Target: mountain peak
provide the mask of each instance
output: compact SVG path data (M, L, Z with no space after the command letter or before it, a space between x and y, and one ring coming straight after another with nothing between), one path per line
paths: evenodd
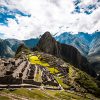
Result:
M56 44L57 44L56 40L52 37L52 35L50 34L50 32L46 32L41 36L40 40L37 46L39 49L47 53L54 54L56 53L55 51L56 51ZM55 52L55 53L54 53Z
M48 31L47 31L43 34L46 35L50 35L52 34Z
M40 37L43 38L49 38L47 37L52 38L53 38L50 32L48 31L47 31Z

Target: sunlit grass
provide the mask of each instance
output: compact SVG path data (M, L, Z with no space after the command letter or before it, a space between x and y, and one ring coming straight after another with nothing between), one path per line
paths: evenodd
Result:
M68 85L63 83L63 80L58 77L55 77L55 78L60 85L64 88L68 88L69 86Z
M20 96L30 98L29 100L33 99L36 100L54 100L53 97L49 96L40 90L36 89L29 90L24 88L19 88L21 89L17 89L13 91L8 91L10 90L3 91L9 94L10 93ZM1 100L10 100L8 99L0 99Z
M29 60L31 64L35 64L40 65L45 67L50 66L49 64L43 61L40 61L39 57L37 56L33 56L29 55L28 57L28 61Z
M55 74L59 72L56 68L52 67L50 68L49 66L48 71L49 69L50 73Z
M45 90L37 89L33 89L31 90L23 88L19 88L21 89L17 89L13 91L5 90L2 91L8 94L11 93L9 94L13 94L17 96L21 96L24 97L29 98L29 100L33 99L34 100L92 100L87 97L94 98L94 100L100 100L96 98L95 97L90 95L91 96L86 96L82 95L84 96L78 95L80 93L76 92L72 92L72 93L67 91L53 90L47 90L43 89ZM1 97L0 100L9 100L9 97L8 99L5 97ZM4 99L1 99L2 98Z
M39 59L40 55L36 56L30 55L28 55L28 60L29 60L31 64L35 64L40 65L44 67L48 67L47 68L50 72L50 73L54 74L59 72L56 68L52 67L50 67L50 66L47 62L43 61L42 61Z

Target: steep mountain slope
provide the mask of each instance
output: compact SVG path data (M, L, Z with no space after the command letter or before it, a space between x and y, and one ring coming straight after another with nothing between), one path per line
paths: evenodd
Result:
M93 49L96 49L98 47L96 45L100 45L99 44L100 34L100 32L96 31L98 32L96 32L92 34L85 33L81 32L77 34L73 35L70 33L66 33L68 32L63 33L60 35L55 37L55 39L61 43L67 44L71 45L75 47L85 56L91 55L89 54L92 53ZM96 44L95 46L95 42Z
M60 42L61 43L62 43L66 44L71 45L77 48L82 55L87 57L88 61L94 66L94 71L95 69L96 73L100 75L100 66L99 68L100 64L100 32L96 31L98 32L96 32L92 34L82 33L82 32L75 35L71 35L70 33L64 33L59 36L56 37L56 40Z
M93 76L95 76L95 72L94 72L92 67L85 57L83 57L77 49L72 46L64 44L61 44L54 39L49 32L46 32L40 39L40 40L36 48L34 49L38 49L36 50L40 51L54 55L61 58L66 61L71 63L75 66L84 71Z
M19 46L20 44L24 44L24 42L20 40L14 39L6 39L3 41L6 41L10 44L8 46L15 52Z
M4 42L1 38L0 40L0 57L9 57L14 56L14 52L13 51L9 46L10 45L9 42L5 41Z
M96 36L93 37L95 37L92 41L90 46L90 50L88 55L88 59L90 63L94 66L94 69L100 78L100 33L95 33L97 34L92 34Z
M100 55L100 33L99 32L94 34L93 33L93 37L94 37L90 45L90 48L88 56L91 57L95 57L93 58L89 58L91 59L91 63L92 62L100 61L100 60L95 58L98 58Z

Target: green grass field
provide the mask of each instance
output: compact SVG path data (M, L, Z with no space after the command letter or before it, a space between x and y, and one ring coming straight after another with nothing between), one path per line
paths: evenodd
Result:
M11 99L5 96L0 96L0 100L9 100Z
M72 93L58 90L47 90L43 89L45 90L36 89L28 90L30 89L21 88L19 89L17 89L13 91L5 90L1 91L8 94L10 94L8 93L13 94L17 96L20 96L29 98L29 100L32 100L30 99L35 100L92 100L86 97L88 96L86 96L82 95L84 96L79 96L78 93L74 93L76 92ZM5 97L0 97L0 100L11 100L9 98ZM89 95L89 97L95 100L100 100L91 95Z

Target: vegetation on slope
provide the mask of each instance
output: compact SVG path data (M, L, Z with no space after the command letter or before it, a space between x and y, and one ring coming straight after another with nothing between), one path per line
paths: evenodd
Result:
M29 48L28 48L23 44L21 44L18 48L16 52L15 57L18 58L26 54L29 54L31 52Z
M76 78L76 82L78 83L83 87L89 92L93 94L95 94L95 95L100 97L100 89L96 82L97 81L84 72L80 71L78 71L78 78Z
M99 96L100 94L100 89L93 78L89 75L82 71L81 71L78 69L74 67L68 63L65 62L59 58L57 58L51 55L44 53L36 51L37 52L30 52L27 48L26 51L29 51L25 54L28 56L26 56L28 60L29 60L31 64L40 65L47 68L54 76L58 83L65 89L73 91L83 92L87 93L87 92L97 95L95 96ZM67 72L65 73L61 72L61 67L62 69L67 68ZM37 74L37 78L39 77ZM23 53L18 52L21 54Z

